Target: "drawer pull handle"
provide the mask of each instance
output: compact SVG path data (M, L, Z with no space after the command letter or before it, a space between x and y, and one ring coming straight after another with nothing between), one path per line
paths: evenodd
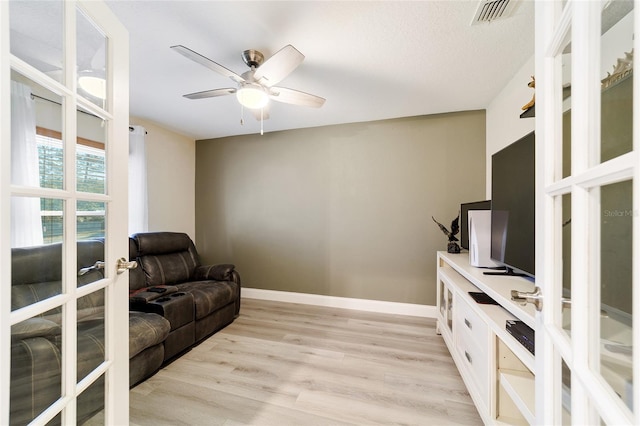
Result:
M472 358L466 350L465 352L465 356L470 364L472 364Z
M472 325L470 321L469 320L465 318L464 321L465 325L470 329L472 329Z

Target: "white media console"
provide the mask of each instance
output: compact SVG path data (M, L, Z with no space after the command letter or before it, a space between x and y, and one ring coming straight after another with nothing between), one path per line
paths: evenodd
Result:
M469 252L455 254L437 252L437 330L442 336L458 368L466 386L485 424L533 424L535 419L534 356L506 330L506 320L520 320L535 330L534 318L535 308L531 305L521 306L510 299L511 290L531 292L535 285L525 278L509 276L490 276L482 274L486 269L469 266ZM496 301L497 305L477 303L468 292L484 292Z

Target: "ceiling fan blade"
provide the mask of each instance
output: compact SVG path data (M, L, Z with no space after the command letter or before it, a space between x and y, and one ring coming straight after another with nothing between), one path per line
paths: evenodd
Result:
M282 87L272 87L270 90L270 98L276 101L297 105L319 108L325 103L325 99L321 97L296 90Z
M233 88L219 88L221 89L216 89L198 92L183 95L183 97L190 99L198 99L214 97L223 96L232 94L236 93L237 89Z
M273 55L257 68L254 74L254 78L259 82L265 86L270 87L279 82L292 72L304 60L305 56L292 46L288 44Z
M260 121L261 119L264 120L268 119L270 117L268 105L260 109L249 109L256 120Z
M234 72L219 64L194 51L184 46L180 45L175 45L170 48L191 60L192 60L220 74L229 78L238 83L245 81L244 78Z

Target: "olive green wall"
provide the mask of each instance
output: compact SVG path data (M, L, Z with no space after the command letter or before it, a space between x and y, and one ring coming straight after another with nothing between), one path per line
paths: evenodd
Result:
M436 305L436 251L446 249L447 238L431 220L432 215L448 227L457 214L460 203L485 199L485 111L464 112L341 125L196 141L196 244L204 263L233 262L239 271L245 287L364 299Z

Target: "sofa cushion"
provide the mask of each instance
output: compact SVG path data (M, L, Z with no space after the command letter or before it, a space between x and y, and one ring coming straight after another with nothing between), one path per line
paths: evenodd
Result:
M129 373L129 385L131 387L150 376L159 369L163 362L164 358L164 345L159 344L146 349L135 356L130 358Z
M59 243L34 247L16 248L11 248L11 262L12 270L11 277L12 285L57 281L61 280L62 262L62 245Z
M151 347L164 341L170 332L170 323L160 315L149 313L130 311L129 314L129 357L130 359L147 348Z
M220 308L235 301L237 292L237 283L226 281L222 282L214 281L195 281L179 284L177 286L179 290L193 295L195 306L195 316L196 320L203 318Z
M191 279L196 263L189 251L182 251L182 252L158 255L147 255L138 259L144 272L146 279L146 286L150 286L170 285L184 282Z
M190 246L192 243L190 238L186 233L164 232L153 232L149 233L134 234L132 238L135 240L137 246L138 256L155 255L171 253L184 251L188 251Z
M224 281L231 280L231 273L235 270L235 265L231 264L219 264L215 265L208 265L198 266L195 270L193 279L200 281L207 280L211 280Z

